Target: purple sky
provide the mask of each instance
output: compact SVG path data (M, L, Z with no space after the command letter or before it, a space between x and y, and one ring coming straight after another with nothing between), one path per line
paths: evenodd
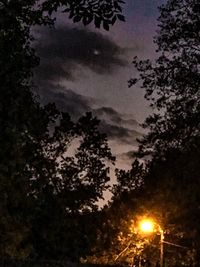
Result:
M62 110L69 111L75 119L85 112L90 110L102 120L102 124L101 128L108 134L110 144L114 154L117 155L117 167L128 168L132 160L131 156L131 152L135 150L136 146L135 138L140 136L141 130L138 123L141 123L147 115L151 112L143 96L145 92L137 86L128 89L127 82L133 75L135 71L131 63L134 56L141 58L155 58L155 48L153 42L153 37L156 33L157 17L159 16L157 7L164 3L164 0L127 0L124 10L126 22L118 22L111 28L109 32L102 30L95 29L93 25L85 27L80 24L74 24L67 19L67 14L57 13L57 21L54 29L42 28L36 29L36 34L39 39L36 46L41 59L41 65L36 74L36 79L40 86L39 93L43 102L55 101Z

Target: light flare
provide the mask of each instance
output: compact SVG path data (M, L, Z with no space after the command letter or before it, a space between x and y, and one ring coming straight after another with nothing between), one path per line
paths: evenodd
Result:
M153 221L149 219L144 219L146 220L142 220L140 223L139 227L142 232L147 233L152 233L154 230L154 225Z

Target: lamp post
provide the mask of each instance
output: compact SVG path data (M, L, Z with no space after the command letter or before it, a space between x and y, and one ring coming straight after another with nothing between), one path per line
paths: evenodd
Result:
M145 219L140 222L139 227L141 231L147 233L151 233L155 231L155 225L157 226L156 228L158 229L160 236L160 267L163 267L164 265L164 232L162 228L156 223L152 220L150 219Z
M158 229L159 227L160 237L160 267L163 267L164 265L164 232L163 230L159 225Z

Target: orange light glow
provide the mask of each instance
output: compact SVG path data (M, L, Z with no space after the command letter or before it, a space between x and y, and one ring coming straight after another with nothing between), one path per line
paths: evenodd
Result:
M150 219L144 219L146 220L142 220L139 225L140 230L143 232L148 233L152 233L154 230L154 225L153 221L149 220Z

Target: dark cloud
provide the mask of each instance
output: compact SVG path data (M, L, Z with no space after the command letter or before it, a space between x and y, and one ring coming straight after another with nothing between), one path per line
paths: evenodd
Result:
M136 158L137 149L133 150L131 150L125 153L123 153L117 156L120 157L121 160L128 160L126 159L133 160L135 158Z
M119 143L128 144L133 144L135 140L141 134L135 129L139 126L137 122L131 115L130 119L127 115L118 112L114 109L110 107L99 107L100 103L96 103L94 99L78 94L71 90L67 89L59 84L60 81L65 79L70 80L77 78L74 73L76 69L80 65L100 74L109 74L121 66L125 66L126 62L122 59L123 51L119 46L102 34L90 31L86 29L70 28L66 26L51 30L46 28L40 31L40 37L36 47L37 52L41 58L41 62L40 66L35 73L35 81L38 86L37 92L41 97L42 104L52 102L56 103L58 109L69 113L74 120L75 120L86 112L90 111L101 120L100 126L100 130L108 135L109 140L114 140Z
M122 114L118 112L114 109L110 107L102 107L100 108L92 110L94 114L101 119L101 127L102 131L105 131L110 139L114 140L118 140L119 143L129 144L133 144L136 142L136 138L142 137L141 136L141 130L139 124L133 117L133 116L126 114Z
M110 107L104 107L96 108L94 107L100 104L95 99L78 94L71 90L65 88L59 85L54 85L50 82L51 83L46 83L41 83L39 89L39 94L41 98L41 102L44 104L51 102L55 103L59 110L67 112L71 115L72 119L76 120L85 113L89 111L91 112L101 120L100 125L100 131L106 133L109 139L115 140L120 143L129 144L134 144L137 137L141 137L141 133L137 129L138 123L135 119L130 119L126 120L126 114L122 114L118 112L114 109Z
M109 74L116 70L117 67L127 65L126 61L122 57L124 49L122 49L107 37L99 33L93 32L86 29L70 28L66 26L63 26L58 28L52 29L45 28L40 34L39 40L36 45L36 49L41 59L41 64L37 71L37 77L40 79L57 81L61 79L65 79L72 80L76 78L73 73L79 64L80 65L93 71L100 74Z
M110 107L101 107L101 108L94 110L95 115L100 117L103 118L107 118L108 121L108 119L113 123L119 125L126 125L135 127L138 126L138 122L135 119L131 118L126 118L129 116L125 114L121 114L112 108Z
M36 93L40 96L40 101L44 104L51 103L55 103L57 107L60 111L67 112L69 113L74 120L76 120L82 115L86 112L91 111L92 111L92 107L95 102L95 100L89 97L84 96L80 94L78 94L73 91L69 89L67 89L59 85L54 85L51 83L46 82L48 83L40 83L38 90Z
M101 120L100 128L101 131L106 133L107 134L109 139L116 140L117 140L119 144L122 143L129 145L130 144L132 145L136 143L136 139L142 136L143 135L139 132L130 128L116 125L109 124L109 123L103 120ZM99 118L101 119L101 117Z

